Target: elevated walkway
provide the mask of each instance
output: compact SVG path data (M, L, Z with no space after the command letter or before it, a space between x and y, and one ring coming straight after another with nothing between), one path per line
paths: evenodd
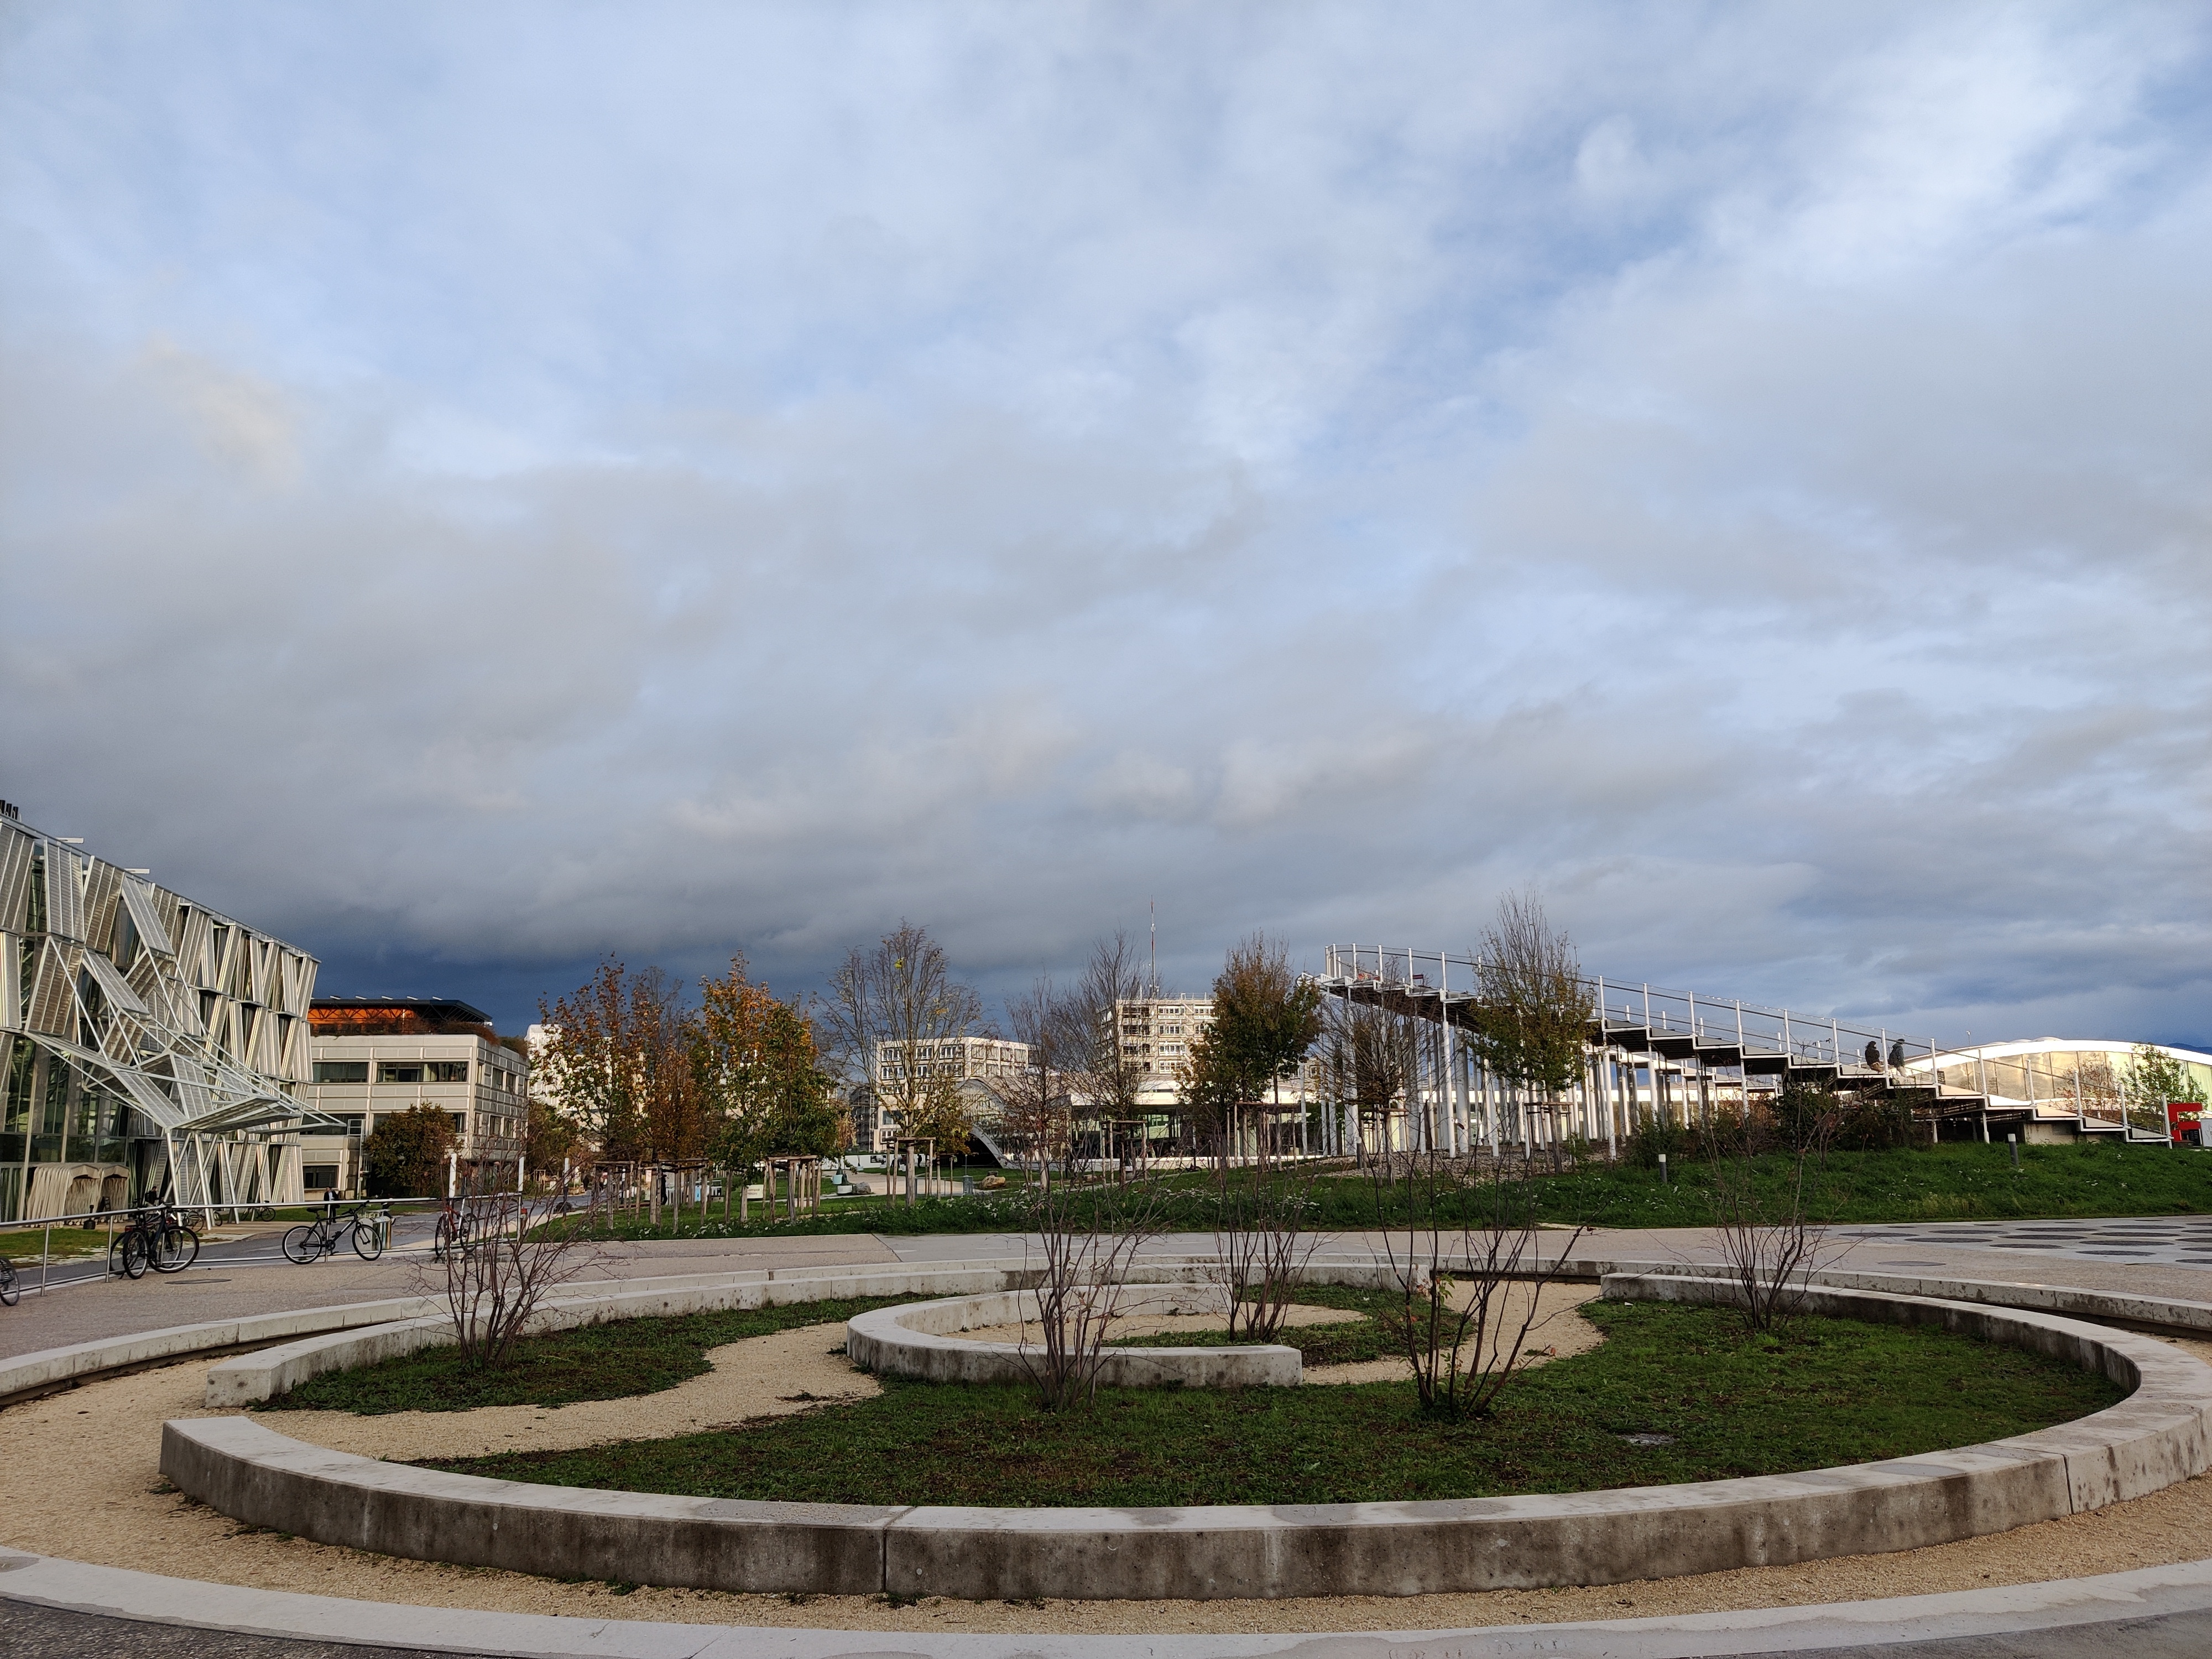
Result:
M1624 984L1599 976L1581 981L1588 994L1586 1040L1593 1048L1698 1073L1724 1072L1854 1093L1879 1091L1902 1102L1923 1118L1979 1117L1992 1103L1981 1091L1942 1082L1931 1062L1942 1049L1931 1039L1842 1020L1643 983ZM1408 1017L1474 1031L1480 1021L1480 966L1474 957L1445 952L1352 945L1328 946L1324 972L1307 977L1327 994Z

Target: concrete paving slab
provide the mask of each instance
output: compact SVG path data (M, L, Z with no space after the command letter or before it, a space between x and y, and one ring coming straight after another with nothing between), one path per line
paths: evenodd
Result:
M1664 1619L1319 1635L1273 1632L1188 1636L988 1634L928 1631L918 1609L915 1630L840 1632L573 1619L403 1606L208 1584L0 1551L0 1601L94 1619L121 1639L88 1652L263 1657L245 1642L297 1644L265 1650L267 1659L323 1659L326 1650L385 1654L611 1659L2106 1659L2122 1643L2132 1659L2201 1659L2212 1631L2212 1561L2004 1589ZM167 1630L167 1650L141 1639ZM204 1645L179 1641L176 1632L198 1633Z

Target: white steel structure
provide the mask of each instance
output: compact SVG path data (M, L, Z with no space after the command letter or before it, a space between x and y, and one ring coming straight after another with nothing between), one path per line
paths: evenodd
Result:
M122 1206L159 1192L189 1207L299 1198L297 1133L314 1121L295 1095L309 1066L308 1009L318 966L315 958L154 884L144 871L125 869L81 851L81 842L29 829L9 809L0 814L0 1076L6 1091L0 1123L0 1221Z
M1412 1046L1413 1077L1394 1123L1383 1121L1384 1150L1497 1151L1506 1146L1533 1147L1575 1139L1614 1147L1646 1112L1681 1124L1700 1121L1719 1104L1740 1105L1752 1096L1800 1081L1850 1091L1878 1090L1903 1097L1923 1116L1979 1139L1988 1133L1984 1095L1957 1083L1948 1066L1931 1079L1928 1065L1939 1051L1933 1041L1884 1028L1598 976L1582 981L1589 998L1583 1076L1563 1100L1537 1102L1484 1071L1475 1048L1462 1035L1477 1023L1479 964L1473 957L1396 947L1331 945L1316 984L1327 994L1422 1023L1423 1038ZM1329 1121L1333 1140L1354 1133L1348 1122Z

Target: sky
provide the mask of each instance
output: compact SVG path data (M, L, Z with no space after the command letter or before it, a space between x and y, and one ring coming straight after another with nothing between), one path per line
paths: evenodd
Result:
M2212 1042L2212 12L2197 4L853 4L14 3L0 22L0 794L57 832L317 954L324 993L465 996L514 1030L606 953L694 975L743 951L779 990L814 988L848 948L912 920L994 1001L1158 912L1162 980L1203 990L1233 939L1264 929L1312 967L1330 941L1471 949L1506 890L1534 890L1591 971L1966 1042L2052 1034Z

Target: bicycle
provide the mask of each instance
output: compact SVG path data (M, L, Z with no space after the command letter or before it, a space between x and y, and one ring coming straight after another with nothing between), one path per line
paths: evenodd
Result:
M292 1228L285 1235L281 1246L286 1257L301 1266L334 1254L349 1234L352 1249L362 1261L374 1261L382 1254L388 1231L388 1210L364 1203L341 1215L335 1209L313 1222Z
M465 1257L474 1248L475 1221L470 1211L456 1205L452 1199L444 1201L434 1235L431 1259L442 1261L456 1250Z
M169 1274L183 1271L196 1261L201 1243L198 1234L166 1202L137 1210L110 1245L109 1270L135 1280L143 1277L149 1267L160 1273Z
M3 1256L0 1256L0 1306L15 1307L21 1298L21 1288L17 1273L11 1261Z

